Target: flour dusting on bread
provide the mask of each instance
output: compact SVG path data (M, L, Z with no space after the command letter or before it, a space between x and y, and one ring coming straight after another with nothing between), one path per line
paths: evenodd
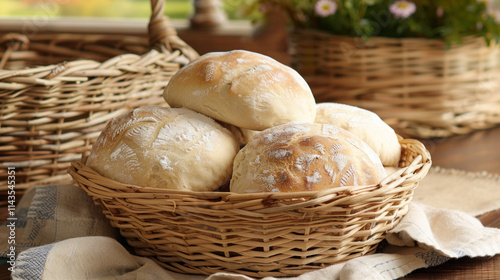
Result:
M109 178L125 183L141 186L175 189L207 191L212 191L218 188L230 179L233 160L239 148L237 141L230 132L212 119L206 116L186 108L165 108L157 106L152 106L147 108L137 109L114 119L108 124L96 142L87 160L87 165Z
M253 137L245 147L241 149L235 159L234 170L230 185L231 191L243 193L262 192L281 192L322 190L341 186L378 184L385 176L385 171L380 161L372 150L356 136L341 128L332 126L309 123L289 123L284 125L270 128Z
M316 103L311 90L304 78L289 66L283 64L268 56L244 50L237 50L228 52L212 52L203 55L178 71L170 80L164 91L163 95L167 103L173 107L186 107L211 117L219 121L250 130L261 130L292 121L313 122L316 111Z

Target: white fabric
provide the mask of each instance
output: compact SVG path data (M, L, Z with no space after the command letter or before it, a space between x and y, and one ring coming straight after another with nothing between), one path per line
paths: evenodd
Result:
M59 279L63 280L82 279L115 279L132 280L136 279L153 280L161 279L166 280L182 279L188 280L190 276L168 272L156 264L153 260L134 256L128 253L122 245L115 240L107 237L88 237L69 239L56 243L47 256L46 261L42 275L42 279Z

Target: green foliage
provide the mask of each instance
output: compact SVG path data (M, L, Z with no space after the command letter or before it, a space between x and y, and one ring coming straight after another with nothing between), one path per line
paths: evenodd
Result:
M46 18L55 17L88 17L123 18L148 18L151 14L151 0L1 0L0 16L19 16L42 17ZM187 18L193 11L192 0L165 0L165 14L172 18Z
M442 39L449 43L454 42L461 42L461 39L467 36L483 36L487 42L500 41L500 13L495 11L492 1L482 0L417 0L405 1L416 5L416 10L406 17L402 16L398 17L396 13L391 12L390 8L397 0L332 0L336 8L334 13L326 16L320 14L315 10L315 6L319 0L244 0L240 8L246 11L265 11L272 7L283 11L288 17L292 27L317 29L338 35L355 36L367 38L374 36L380 36L398 38L404 37L427 38L435 38Z

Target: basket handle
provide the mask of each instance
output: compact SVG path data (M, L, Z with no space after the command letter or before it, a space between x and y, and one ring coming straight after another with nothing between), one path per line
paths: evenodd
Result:
M164 15L164 4L166 0L151 0L151 11L152 11L148 27L149 43L151 47L162 52L171 52L176 49L181 51L185 56L191 60L193 60L200 55L190 46L177 36L177 32L171 23L169 18Z

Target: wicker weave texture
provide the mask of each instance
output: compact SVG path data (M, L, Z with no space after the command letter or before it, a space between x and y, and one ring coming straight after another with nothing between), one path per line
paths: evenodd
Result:
M374 252L387 231L393 228L406 213L415 188L431 167L430 155L421 142L410 139L401 140L403 151L399 171L385 178L379 185L336 188L319 192L237 194L227 192L197 192L144 188L122 184L103 177L79 161L74 161L69 171L75 182L81 187L100 205L113 226L117 227L138 255L150 257L169 270L183 273L208 274L222 271L239 273L255 277L296 275Z
M66 171L72 160L81 158L82 153L90 150L91 146L108 120L137 107L156 104L165 104L160 92L179 68L197 56L196 52L178 38L168 19L163 16L163 1L153 1L148 36L120 36L105 34L49 34L39 33L28 36L16 33L0 34L0 191L7 189L7 167L15 167L16 175L16 187L21 190L35 184L47 183L64 179L71 180Z
M443 41L437 40L405 38L401 39L374 37L367 42L360 38L337 36L313 30L294 30L291 34L290 53L292 57L292 66L305 77L309 83L318 102L331 101L359 106L375 112L401 133L414 137L446 137L491 127L500 124L500 45L487 46L482 38L464 38L463 43L447 46Z

